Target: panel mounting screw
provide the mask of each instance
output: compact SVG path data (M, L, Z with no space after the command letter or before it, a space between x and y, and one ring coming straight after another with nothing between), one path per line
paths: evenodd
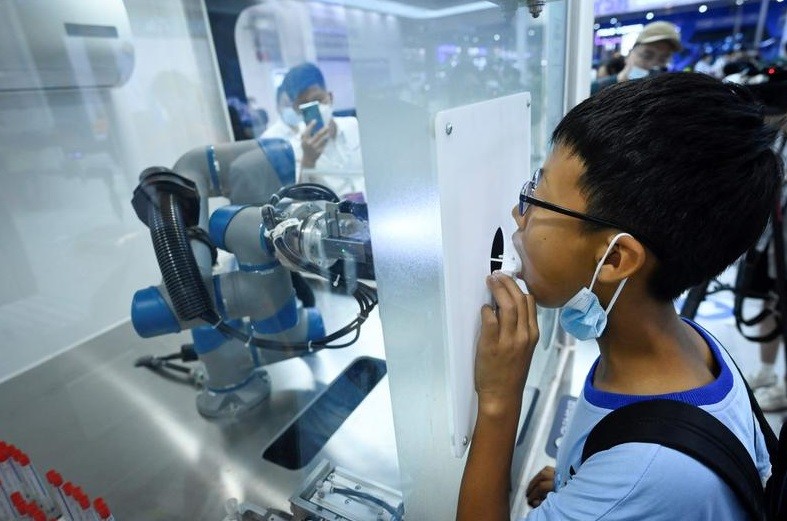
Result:
M531 107L531 102L529 101L527 101L526 105L528 108Z
M467 446L469 442L469 441L468 437L464 436L462 440L462 444L463 446Z
M445 129L446 135L451 135L453 128L452 124L449 122L448 124L447 122Z

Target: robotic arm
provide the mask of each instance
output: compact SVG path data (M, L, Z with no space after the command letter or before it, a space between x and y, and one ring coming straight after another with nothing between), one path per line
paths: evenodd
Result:
M194 339L194 349L205 368L205 386L197 398L198 411L209 417L234 415L254 407L270 394L270 385L263 364L325 348L345 347L356 340L362 323L377 303L376 292L355 278L351 269L338 270L334 265L341 259L345 268L371 264L372 259L365 205L343 201L321 184L289 185L294 179L294 163L289 145L281 140L260 140L196 149L185 154L171 170L159 166L144 170L131 201L140 219L149 227L164 284L137 291L132 302L132 322L139 336L150 337L190 329ZM319 310L302 306L295 296L290 273L297 270L321 275L355 297L361 311L348 326L326 336ZM233 254L238 266L220 273L214 269L216 246ZM207 198L218 195L228 196L233 204L218 209L208 217ZM335 342L354 333L354 338L339 344Z

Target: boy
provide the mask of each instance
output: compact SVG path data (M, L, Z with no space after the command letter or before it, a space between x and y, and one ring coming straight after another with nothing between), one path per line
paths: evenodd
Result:
M704 408L728 426L746 447L763 478L769 471L768 455L740 375L726 353L704 329L678 316L671 302L686 289L721 272L756 241L765 226L781 182L781 166L770 147L776 131L765 126L761 112L746 90L697 73L667 74L612 86L570 110L552 134L553 150L541 170L525 186L513 214L519 228L512 237L523 264L520 274L531 292L524 296L512 278L497 273L487 280L498 309L484 306L475 369L478 417L460 491L457 519L508 520L511 458L525 380L538 336L535 305L562 307L561 325L581 338L597 338L601 355L590 371L558 454L556 469L545 468L528 486L528 500L534 508L527 520L590 519L746 519L743 507L720 477L689 456L656 444L628 443L598 453L580 465L581 451L590 429L610 411L630 403L660 397L683 401Z

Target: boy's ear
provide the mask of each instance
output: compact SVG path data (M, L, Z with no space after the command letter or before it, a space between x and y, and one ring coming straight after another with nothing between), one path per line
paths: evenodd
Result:
M606 283L617 283L626 278L633 276L645 265L646 255L645 247L636 239L629 235L622 235L615 243L614 247L607 257L598 275L598 281ZM597 263L602 259L614 236L610 235L597 251L596 258Z

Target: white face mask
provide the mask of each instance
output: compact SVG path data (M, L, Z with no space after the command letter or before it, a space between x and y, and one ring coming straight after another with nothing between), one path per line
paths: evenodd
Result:
M333 116L333 109L331 104L327 104L319 103L319 109L321 117L323 121L323 126L328 126L332 120Z
M580 340L586 340L600 337L606 326L608 316L628 279L623 279L618 286L606 310L602 308L597 296L591 291L605 260L611 252L618 239L624 236L632 236L627 233L620 233L613 238L604 255L597 265L589 287L582 287L564 306L560 314L559 321L564 330Z
M291 127L298 127L303 118L291 107L284 107L280 113L282 121Z

